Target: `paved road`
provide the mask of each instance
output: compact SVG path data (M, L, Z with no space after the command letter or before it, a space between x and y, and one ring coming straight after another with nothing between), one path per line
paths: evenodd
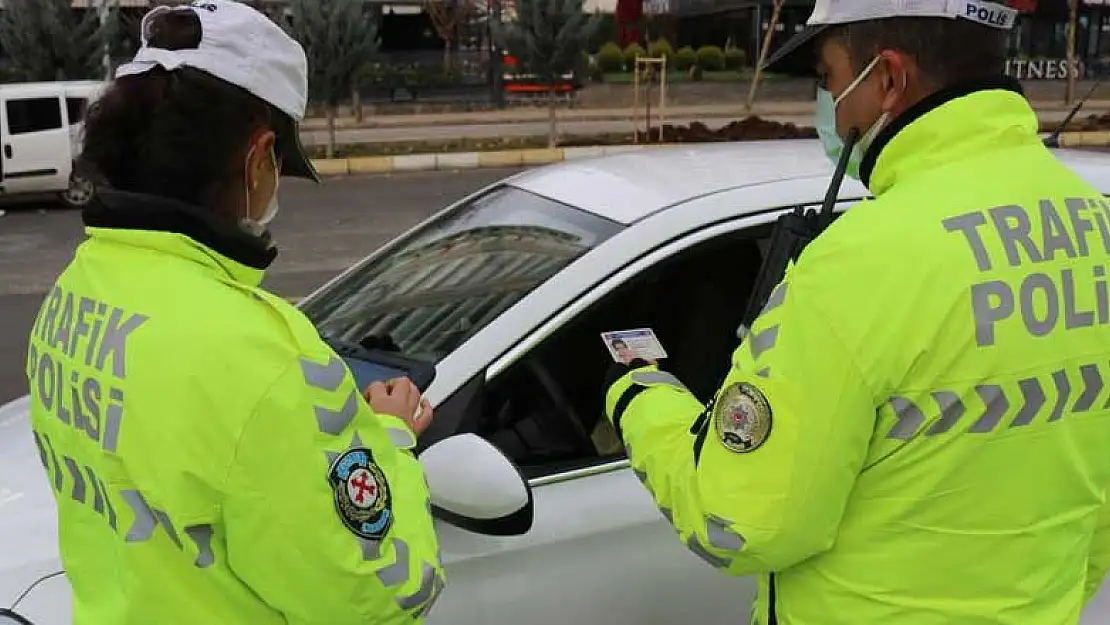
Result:
M360 144L410 141L447 140L465 138L479 138L545 136L548 131L547 122L528 121L502 124L468 124L413 127L365 128L350 128L337 130L337 144ZM607 133L632 133L631 121L572 120L559 123L560 132L564 135L593 135ZM718 118L687 118L667 119L665 123L685 125L698 120L713 129L719 128L737 119L737 116ZM812 126L814 116L808 115L783 115L767 116L771 120L803 126ZM327 140L327 133L321 129L302 132L302 139L306 145L325 145ZM1042 120L1058 123L1066 116L1066 112L1055 111L1041 114ZM639 127L644 128L642 119Z
M283 251L269 272L265 285L281 295L297 297L305 294L402 231L413 226L449 202L509 174L516 170L480 170L464 172L432 172L344 179L326 182L318 187L297 181L282 181L282 212L275 223L275 235ZM48 210L31 207L5 207L7 214L0 217L0 399L0 404L26 393L23 378L25 339L43 296L72 255L75 246L83 236L79 213L53 207Z

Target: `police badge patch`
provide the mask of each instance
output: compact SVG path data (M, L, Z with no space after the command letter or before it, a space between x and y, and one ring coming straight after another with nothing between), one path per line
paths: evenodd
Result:
M337 511L344 525L359 537L370 540L380 540L388 533L393 521L391 492L384 474L374 461L372 452L367 448L358 447L347 450L334 461L328 473L328 480L332 487Z
M747 453L755 450L767 440L772 424L772 413L769 403L761 391L751 384L742 382L731 385L721 393L714 406L713 417L721 444L732 452Z

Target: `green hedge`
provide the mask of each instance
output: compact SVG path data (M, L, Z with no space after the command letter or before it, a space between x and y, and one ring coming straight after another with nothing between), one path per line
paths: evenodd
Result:
M717 46L703 46L696 51L697 63L700 68L706 71L720 71L725 69L725 57L721 48Z
M624 69L624 54L620 47L615 43L610 42L603 45L598 51L596 55L596 62L600 70L607 73L619 72Z
M744 50L731 47L724 49L718 46L708 45L695 49L687 45L675 51L666 39L660 39L650 43L646 51L639 43L632 43L622 50L616 43L610 42L601 46L595 54L597 68L604 73L628 72L633 70L637 56L657 58L662 57L667 58L668 68L679 71L686 71L695 66L705 71L741 70L749 63Z

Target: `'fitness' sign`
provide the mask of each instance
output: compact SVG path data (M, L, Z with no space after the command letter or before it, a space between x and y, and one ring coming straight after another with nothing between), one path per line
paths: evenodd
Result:
M1006 69L1007 75L1019 80L1067 80L1069 71L1074 78L1081 79L1085 74L1085 69L1082 61L1078 61L1072 67L1066 59L1008 59Z

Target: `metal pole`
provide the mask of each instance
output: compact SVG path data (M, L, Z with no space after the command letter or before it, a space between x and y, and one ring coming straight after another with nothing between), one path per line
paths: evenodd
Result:
M659 111L659 141L663 144L664 137L664 133L663 129L666 117L666 101L667 79L668 70L666 57L662 57L661 66L662 64L661 77L660 102Z
M492 73L492 100L495 107L502 110L505 106L505 97L504 93L502 51L492 36L492 28L490 28L490 65ZM502 0L491 0L491 9L490 21L500 25L502 21Z
M639 83L640 69L640 61L638 55L634 62L633 101L632 114L633 136L633 143L638 145L638 113L639 93L640 87Z
M1067 29L1067 59L1068 71L1064 98L1066 106L1073 104L1075 95L1076 69L1077 65L1076 58L1076 38L1078 7L1078 0L1069 0L1069 21Z

